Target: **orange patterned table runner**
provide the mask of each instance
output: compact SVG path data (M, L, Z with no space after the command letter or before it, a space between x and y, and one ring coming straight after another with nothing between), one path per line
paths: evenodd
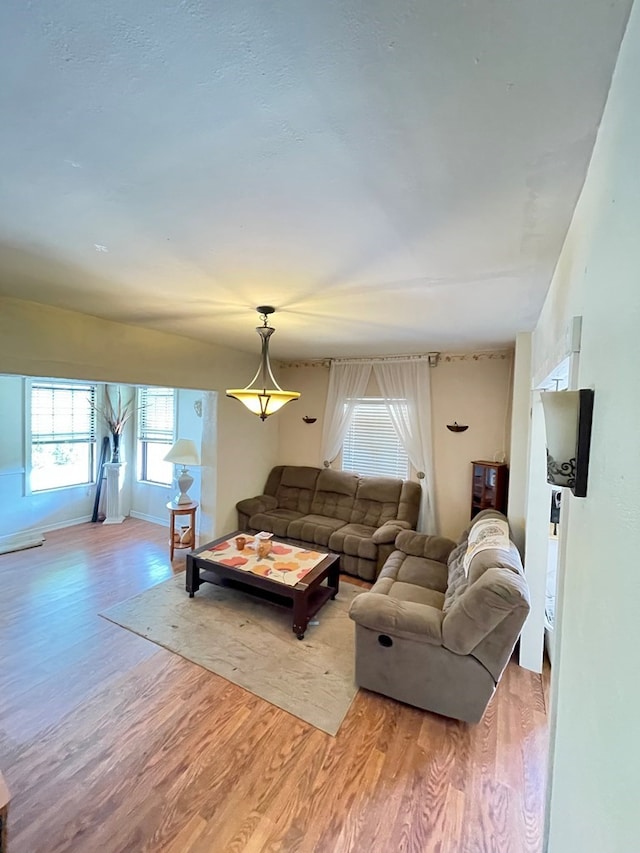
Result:
M261 540L248 534L241 537L232 537L197 555L201 559L209 559L219 564L229 566L242 571L251 572L290 586L294 586L319 563L325 558L327 554L282 543L275 540L267 540L271 546L270 552L260 558L256 552L256 547ZM239 547L243 541L235 541L245 539L244 547Z

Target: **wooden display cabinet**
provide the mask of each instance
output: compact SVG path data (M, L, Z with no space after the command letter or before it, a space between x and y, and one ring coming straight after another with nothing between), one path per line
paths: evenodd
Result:
M506 514L507 505L508 469L507 464L484 461L472 461L472 470L471 518L484 509L495 509Z

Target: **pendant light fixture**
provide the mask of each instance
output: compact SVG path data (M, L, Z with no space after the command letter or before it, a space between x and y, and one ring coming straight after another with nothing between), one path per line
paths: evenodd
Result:
M280 388L273 375L269 358L269 340L275 329L268 325L268 317L275 312L275 308L271 306L258 306L257 309L264 324L255 328L262 340L261 362L259 368L251 383L245 389L228 389L225 394L240 401L253 413L259 416L263 421L270 415L277 411L290 401L300 398L300 392L286 391Z

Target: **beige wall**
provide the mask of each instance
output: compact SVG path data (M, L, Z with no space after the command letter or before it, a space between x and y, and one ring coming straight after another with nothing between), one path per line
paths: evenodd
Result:
M300 399L287 405L279 414L280 432L279 436L278 459L281 464L321 466L320 449L329 373L329 367L316 365L309 367L281 367L276 370L276 378L283 388L302 392ZM301 419L305 416L316 417L317 421L313 424L307 424Z
M456 539L468 522L470 513L471 461L475 459L499 459L508 456L509 396L512 355L508 353L494 358L466 356L465 360L455 357L448 361L445 355L431 373L432 383L433 431L435 458L436 497L441 533ZM328 384L329 368L319 366L281 368L277 373L282 386L302 392L299 402L287 406L281 413L278 457L281 462L291 464L322 465L320 450L323 416ZM451 433L445 425L454 421L470 425L465 433ZM305 415L319 418L315 424L307 425L301 419Z
M640 6L632 10L582 193L533 340L533 377L540 380L567 350L567 334L573 315L582 315L582 340L578 366L578 387L593 388L595 393L588 494L581 500L564 490L562 504L566 541L566 563L559 584L552 691L552 741L548 820L548 853L576 850L582 853L624 853L638 849L638 769L640 765L638 651L640 644L640 576L637 557L640 538L640 463L637 428L640 418L637 369L640 364L640 242L637 235L640 216Z
M215 478L215 506L205 505L202 510L215 518L215 532L220 534L236 525L235 504L237 500L260 492L270 468L277 462L278 440L278 424L274 419L263 423L239 403L224 396L225 388L245 385L255 373L259 352L251 355L209 344L197 343L189 339L103 320L73 312L13 299L0 298L0 373L23 375L89 379L104 382L158 385L220 392L217 410L217 458L209 461L211 476ZM209 488L202 493L211 495L213 491Z

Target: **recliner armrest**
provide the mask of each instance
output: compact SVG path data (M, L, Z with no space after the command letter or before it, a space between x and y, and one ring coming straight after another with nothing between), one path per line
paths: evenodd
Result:
M393 543L397 535L403 530L411 530L410 523L396 519L392 519L387 521L376 530L372 535L372 541L377 544L389 543Z
M260 495L251 498L240 500L236 505L236 509L240 512L250 517L254 514L271 510L276 509L278 505L278 501L275 497L268 495Z
M349 612L350 618L358 624L380 633L437 645L442 645L442 611L429 605L395 599L387 595L373 592L365 592L356 596L351 605Z

